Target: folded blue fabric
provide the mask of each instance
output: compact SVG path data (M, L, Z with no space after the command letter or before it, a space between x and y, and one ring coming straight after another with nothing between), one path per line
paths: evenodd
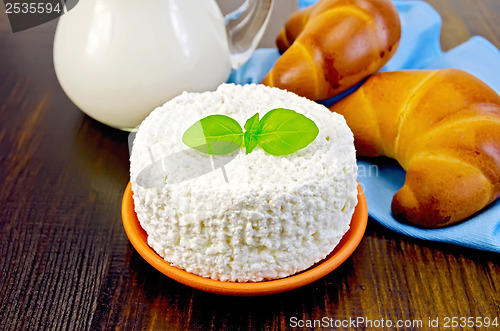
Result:
M484 38L476 36L446 53L442 52L439 41L441 25L441 17L429 4L419 1L394 1L399 12L402 26L402 35L400 45L396 53L381 71L391 71L405 69L424 69L459 68L476 76L492 87L496 92L500 94L500 51ZM467 220L458 224L438 229L422 229L396 221L391 214L391 202L393 196L404 184L405 172L395 161L384 158L360 158L358 162L358 179L362 186L367 200L369 216L391 230L416 238L455 244L487 251L500 252L500 199ZM279 57L277 49L258 49L244 66L232 72L228 82L240 84L260 83ZM322 102L328 106L356 89L356 87L339 96ZM299 0L300 9L314 3L318 0Z

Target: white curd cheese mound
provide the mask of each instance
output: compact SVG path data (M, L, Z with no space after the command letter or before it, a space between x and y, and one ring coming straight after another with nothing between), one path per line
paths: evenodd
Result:
M326 107L287 91L260 85L240 85L223 84L214 92L184 93L156 109L142 122L135 138L131 155L131 181L136 213L141 225L148 235L148 244L162 257L172 265L197 275L223 281L252 282L286 277L306 269L323 259L335 248L348 229L357 200L357 170L352 133L341 115L330 112ZM283 156L271 156L258 146L248 155L243 148L225 157L212 157L187 147L182 141L183 133L195 122L209 115L222 114L232 117L243 127L247 119L258 112L261 118L269 111L276 108L287 108L303 114L315 122L320 132L310 145L292 154Z

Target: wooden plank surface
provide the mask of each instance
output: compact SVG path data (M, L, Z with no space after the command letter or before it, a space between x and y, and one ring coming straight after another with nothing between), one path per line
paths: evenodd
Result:
M391 232L370 219L365 237L353 255L334 272L308 286L286 293L266 297L246 298L225 297L201 292L177 283L162 275L146 263L129 243L122 226L120 212L121 197L128 181L128 158L127 133L108 128L83 115L61 90L54 73L52 51L55 21L14 35L10 30L6 16L0 6L0 155L0 176L3 180L0 195L0 330L87 330L110 329L133 330L241 330L273 330L290 328L292 320L310 320L326 318L341 320L364 318L373 321L421 320L424 326L438 317L442 330L445 318L458 317L500 318L500 268L498 255L455 246L416 240ZM500 0L433 0L429 1L443 17L442 44L445 51L463 42L473 35L482 35L500 48Z

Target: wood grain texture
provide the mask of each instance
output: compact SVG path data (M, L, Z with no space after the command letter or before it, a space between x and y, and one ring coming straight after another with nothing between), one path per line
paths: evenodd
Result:
M429 318L482 316L500 319L500 268L498 255L460 247L416 240L391 232L370 219L365 237L353 255L335 271L308 286L286 293L266 297L236 298L203 293L172 281L148 265L130 245L121 224L120 207L122 195L128 180L128 157L127 134L104 126L82 114L61 89L54 74L52 52L55 22L15 34L11 33L6 16L0 6L0 154L0 175L2 179L0 200L0 330L242 330L270 330L289 329L291 318L308 319L334 318L341 319L363 317L373 320L422 320L425 327ZM479 33L500 48L500 0L431 0L432 4L443 17L442 45L446 51Z

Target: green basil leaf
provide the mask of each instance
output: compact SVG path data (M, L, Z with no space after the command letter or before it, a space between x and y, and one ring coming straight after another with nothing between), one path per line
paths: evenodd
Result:
M247 132L254 133L258 130L259 118L259 113L257 113L255 114L247 120L244 126L245 131Z
M258 144L257 137L253 134L248 131L247 130L244 134L244 142L245 146L246 154L248 154L253 151L253 150L257 145Z
M256 134L258 145L268 153L277 156L291 154L307 146L315 139L319 132L319 130L315 123L307 117L292 110L281 108L270 110L265 114L259 122L258 133Z
M184 144L205 154L218 155L226 155L240 148L243 142L243 130L237 121L225 115L210 115L196 122L185 131L182 138Z
M257 113L247 120L244 126L245 132L244 137L244 141L246 152L246 154L249 154L257 145L257 139L255 135L257 133L259 121L259 113Z

